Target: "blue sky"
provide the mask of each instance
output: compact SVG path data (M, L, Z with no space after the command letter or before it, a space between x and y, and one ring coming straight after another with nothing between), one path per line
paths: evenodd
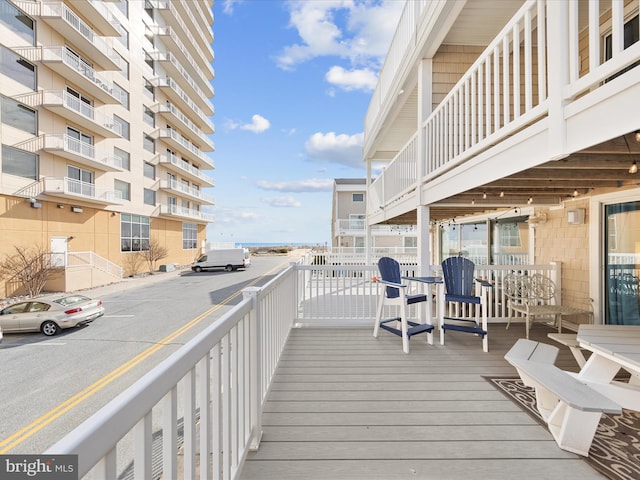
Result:
M217 185L209 191L215 198L216 205L205 210L215 215L216 221L207 227L208 242L256 242L330 244L331 195L334 178L357 178L366 176L366 168L361 159L364 116L382 63L404 3L398 0L216 0L214 7L215 96L214 100L216 133L212 136L217 149L210 154L217 167L211 173Z

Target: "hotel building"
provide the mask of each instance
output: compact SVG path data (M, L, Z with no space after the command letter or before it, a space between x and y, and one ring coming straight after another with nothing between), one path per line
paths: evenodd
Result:
M109 283L131 273L148 271L147 265L136 265L137 252L148 249L150 242L168 249L162 264L188 264L197 256L205 242L206 224L214 219L205 210L215 202L204 190L214 186L214 180L205 172L215 167L208 153L215 149L209 134L214 133L212 96L213 26L212 0L182 1L36 1L0 0L0 137L2 150L0 165L0 259L15 251L15 247L37 247L50 252L59 273L46 288L65 291ZM0 281L0 297L21 293L18 285Z

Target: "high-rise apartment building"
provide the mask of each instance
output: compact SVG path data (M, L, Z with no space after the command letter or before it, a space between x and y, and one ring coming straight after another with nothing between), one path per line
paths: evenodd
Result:
M203 190L215 184L207 172L215 167L207 152L215 150L210 134L214 133L212 96L213 62L213 0L28 1L0 0L0 138L1 142L0 179L0 258L20 247L38 247L52 252L54 263L59 266L55 281L61 289L67 290L110 282L109 275L130 274L147 268L135 265L137 253L156 243L168 250L162 264L188 264L196 257L205 241L207 223L213 219L205 210L215 201ZM17 286L0 280L0 297L16 293Z

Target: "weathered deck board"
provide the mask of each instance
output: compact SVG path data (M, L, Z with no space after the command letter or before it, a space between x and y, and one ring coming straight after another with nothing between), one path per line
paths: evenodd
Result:
M513 376L517 373L502 357L524 332L524 325L513 325L508 331L500 324L490 326L490 353L483 353L480 339L469 334L449 333L444 346L426 344L422 336L411 339L411 354L402 354L400 338L384 332L375 340L365 328L299 329L292 331L280 361L263 413L263 436L259 450L249 454L241 475L242 480L297 479L313 480L352 479L452 479L487 478L495 479L528 478L597 479L604 478L577 455L559 449L547 430L488 383L483 377L493 375ZM557 365L568 370L579 369L567 347L562 349ZM536 324L531 333L532 339L552 343L545 335L552 330Z

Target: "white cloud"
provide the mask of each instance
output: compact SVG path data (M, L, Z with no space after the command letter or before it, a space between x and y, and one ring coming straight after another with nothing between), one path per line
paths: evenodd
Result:
M262 133L270 128L271 125L269 120L265 118L258 114L253 114L251 123L240 123L231 119L226 119L224 123L224 129L228 131L239 129L241 130L250 131L254 133Z
M257 186L265 190L272 190L284 192L309 192L332 191L333 187L333 179L305 179L307 180L284 181L276 182L263 180L256 182Z
M362 160L363 133L352 135L341 134L337 135L333 132L323 133L318 132L312 135L305 144L305 151L310 160L317 162L335 163L344 165L355 168L364 168Z
M301 43L286 46L277 58L277 64L282 69L291 70L298 64L319 56L336 56L350 60L353 65L369 65L377 72L385 55L395 30L398 18L405 3L397 0L292 0L286 4L290 14L290 27L297 30Z
M331 84L335 85L347 91L360 90L367 92L372 92L376 86L377 80L377 76L371 69L358 69L346 70L339 66L332 66L325 76L326 81Z
M261 201L273 207L284 207L289 208L291 207L296 208L301 207L301 203L292 196L288 194L287 196L265 197L261 198Z
M255 113L252 117L252 123L242 125L239 127L240 129L250 131L254 133L261 133L269 129L271 124L267 119Z
M233 13L234 6L237 4L242 3L243 0L224 0L223 5L223 13L227 14L228 15L232 15Z

